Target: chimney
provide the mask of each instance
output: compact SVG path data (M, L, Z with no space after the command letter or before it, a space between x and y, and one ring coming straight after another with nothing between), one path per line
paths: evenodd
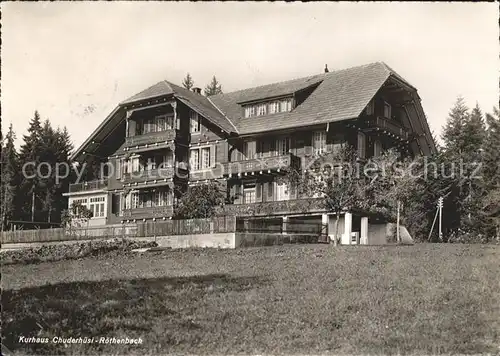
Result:
M327 64L325 64L325 67L324 72L327 73L329 72L329 70L327 66Z
M201 88L197 87L193 87L192 90L194 93L201 95Z

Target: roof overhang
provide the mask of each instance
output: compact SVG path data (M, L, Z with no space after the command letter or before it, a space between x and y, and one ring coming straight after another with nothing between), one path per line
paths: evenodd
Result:
M125 116L125 112L121 106L117 106L106 118L93 132L75 152L71 155L70 160L74 161L78 161L82 154L83 154L87 151L92 151L93 153L99 145L117 126L120 122Z

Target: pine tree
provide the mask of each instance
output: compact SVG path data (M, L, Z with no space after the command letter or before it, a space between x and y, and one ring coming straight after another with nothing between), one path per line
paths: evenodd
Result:
M465 123L469 115L469 108L465 104L463 97L458 97L454 106L450 111L447 121L442 134L442 139L444 144L444 148L446 151L460 153L463 149L465 140L463 136L464 128Z
M187 73L186 77L184 78L182 83L183 87L189 90L194 86L194 82L190 74L191 73Z
M204 92L205 96L210 96L223 93L221 84L219 83L215 76L213 76L212 81L205 87Z
M52 216L53 218L54 203L56 199L56 172L55 172L57 160L57 155L56 148L57 138L56 133L50 124L49 120L45 120L42 128L41 137L41 144L40 161L44 163L44 164L40 166L40 198L42 202L42 208L43 216L40 218L44 221L51 222Z
M3 145L1 160L1 165L2 169L0 173L1 177L0 192L0 229L3 230L6 226L7 220L10 220L14 218L16 213L16 204L19 200L17 199L18 195L18 190L19 178L18 174L19 170L18 161L18 157L14 143L15 139L15 134L11 123Z
M487 128L483 149L483 170L482 170L485 182L488 188L492 188L500 185L500 111L496 108L494 108L494 114L486 114Z
M468 230L474 230L479 233L481 227L479 223L481 198L483 194L484 184L478 172L482 165L483 154L482 153L486 132L484 120L482 112L477 103L470 115L466 118L463 129L462 138L463 136L463 148L461 158L461 162L464 168L464 177L461 178L462 184L462 190L464 198L463 204L464 222L468 225Z
M483 168L482 172L485 190L482 199L481 213L483 217L483 221L487 238L495 238L498 242L500 239L500 111L496 108L493 109L494 114L486 114L487 128L487 134L484 142L483 157Z
M56 154L57 162L59 162L59 169L56 173L59 178L55 180L56 185L55 194L57 198L54 205L54 218L59 219L63 210L68 209L68 201L64 198L62 194L69 191L69 184L73 181L75 174L70 157L74 147L71 141L69 133L66 127L62 129L57 129L56 134L55 150Z
M41 204L39 194L40 180L37 174L37 168L41 162L40 155L42 151L42 133L41 120L38 111L35 111L33 119L29 122L28 135L23 135L23 143L20 148L19 161L22 174L21 183L20 187L22 196L27 197L24 203L20 208L23 219L35 221L35 217L36 212L41 210Z

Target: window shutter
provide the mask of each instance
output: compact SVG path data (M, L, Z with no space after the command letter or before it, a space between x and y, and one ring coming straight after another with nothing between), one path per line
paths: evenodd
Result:
M275 200L273 198L274 182L269 182L268 187L268 196L267 194L268 199L266 200L271 201Z
M122 167L122 160L123 159L120 158L116 159L116 175L115 173L116 179L121 179Z
M266 201L268 200L267 196L268 194L268 190L269 182L265 182L263 183L262 184L262 197L263 197L262 201Z
M128 135L129 137L134 136L138 134L138 126L135 120L129 120L129 124L128 129L129 130Z
M210 148L210 167L215 167L216 157L216 146L214 145L213 144Z

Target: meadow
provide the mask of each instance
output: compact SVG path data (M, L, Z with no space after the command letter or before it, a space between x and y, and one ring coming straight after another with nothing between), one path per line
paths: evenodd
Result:
M471 354L500 352L500 247L488 245L418 244L414 246L374 246L288 245L230 250L178 250L112 255L91 256L73 260L2 266L2 354L344 354ZM45 338L90 337L141 338L142 344L135 345L36 343L19 342L20 336Z

